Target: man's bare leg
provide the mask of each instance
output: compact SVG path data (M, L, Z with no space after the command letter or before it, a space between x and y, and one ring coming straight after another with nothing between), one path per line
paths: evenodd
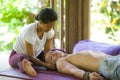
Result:
M33 68L30 63L27 59L23 59L22 65L25 73L33 77L34 77L38 74L37 73Z

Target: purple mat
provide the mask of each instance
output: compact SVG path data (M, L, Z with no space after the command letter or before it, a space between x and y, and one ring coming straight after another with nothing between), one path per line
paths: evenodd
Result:
M0 72L0 76L4 76L13 78L17 78L27 80L81 80L76 77L72 76L57 72L58 71L53 71L44 69L40 67L39 69L37 66L36 70L38 74L37 77L31 77L27 75L22 73L18 70L16 69L12 69L1 71Z
M15 78L27 80L31 80L33 78L29 76L20 72L19 70L15 69L10 69L8 70L0 71L0 76L10 77L11 78Z

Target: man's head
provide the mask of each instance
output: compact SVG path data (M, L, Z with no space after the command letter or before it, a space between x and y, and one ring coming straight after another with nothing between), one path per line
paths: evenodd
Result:
M65 53L61 51L55 50L57 51L51 51L46 54L45 58L45 62L53 64L56 64L57 59L62 57L65 56Z

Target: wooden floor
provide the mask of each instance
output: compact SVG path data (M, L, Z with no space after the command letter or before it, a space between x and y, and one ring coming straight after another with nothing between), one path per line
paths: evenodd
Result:
M8 61L9 55L8 51L7 53L0 53L0 71L3 71L11 68L9 65ZM0 80L23 80L21 79L13 78L2 76L0 76Z

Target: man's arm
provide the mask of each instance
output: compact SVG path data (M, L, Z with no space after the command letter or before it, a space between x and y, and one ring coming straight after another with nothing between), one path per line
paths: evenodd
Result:
M58 64L56 66L58 71L66 74L75 76L82 79L85 79L85 74L86 72L85 71L78 68L70 63L64 59L59 59L56 64ZM87 76L89 80L103 80L102 76L99 76L101 75L95 72L90 73L88 76Z
M83 75L85 74L85 71L80 69L75 66L71 64L67 61L64 59L58 59L56 64L57 68L58 71L66 74L73 75L79 78L83 79Z

